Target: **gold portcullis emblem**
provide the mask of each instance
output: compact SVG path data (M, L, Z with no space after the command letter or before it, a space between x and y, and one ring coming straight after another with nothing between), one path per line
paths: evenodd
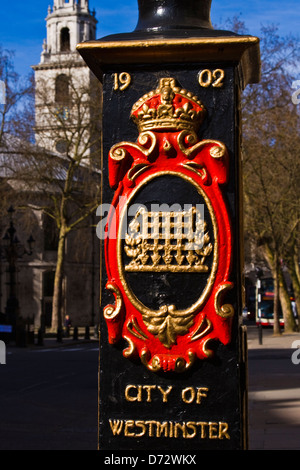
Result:
M200 212L196 207L192 207L188 210L184 211L148 211L143 207L137 211L135 216L129 225L129 230L130 234L126 232L124 249L127 256L133 259L125 267L125 271L134 272L208 272L209 268L205 263L206 257L210 255L213 249L213 245L210 241L209 233L206 231L207 225L203 219Z

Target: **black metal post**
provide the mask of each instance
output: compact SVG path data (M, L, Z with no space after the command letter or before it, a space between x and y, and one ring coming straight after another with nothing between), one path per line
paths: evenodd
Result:
M12 205L7 211L10 217L9 227L4 235L3 240L5 245L4 248L5 257L8 263L8 270L9 278L8 282L9 290L9 294L6 307L6 313L8 321L12 326L12 337L18 346L26 346L26 329L25 320L20 315L19 302L17 298L16 287L17 260L25 254L30 255L32 254L32 247L35 240L30 236L27 242L29 247L28 251L19 241L16 235L16 230L12 219L14 211Z
M246 335L240 321L243 306L242 293L242 241L241 183L242 173L240 153L240 97L245 85L259 81L259 39L251 36L239 36L231 32L214 30L210 20L210 0L138 0L139 17L136 29L131 33L118 34L78 45L78 51L103 85L103 139L102 186L103 202L112 204L118 225L115 237L108 229L108 238L102 246L100 341L99 396L99 449L104 451L121 450L166 451L239 450L247 448ZM149 240L148 226L140 240L121 235L130 233L125 216L128 200L133 206L168 205L192 204L195 210L199 195L203 195L202 203L209 232L210 247L202 251L203 257L200 262L195 251L185 247L171 234L178 251L174 256L174 244ZM197 273L208 254L214 253L204 271L216 274L216 281ZM161 211L151 209L151 218L158 221L156 227L159 237ZM128 224L137 227L137 212ZM215 356L207 344L215 344ZM174 217L174 209L166 213L169 218Z

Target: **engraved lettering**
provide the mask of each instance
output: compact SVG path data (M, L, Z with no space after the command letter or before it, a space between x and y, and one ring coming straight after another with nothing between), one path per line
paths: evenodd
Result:
M223 69L217 69L213 71L212 75L215 80L212 84L213 87L222 87L223 85L223 80L225 76L225 73Z
M132 402L136 401L141 402L142 400L142 386L128 385L125 390L125 396L126 400ZM133 396L128 392L132 389L133 389L137 390L137 394Z
M190 439L195 437L197 432L197 430L196 423L191 421L192 422L187 422L186 427L188 430L192 430L193 431L192 434L190 434L186 433L186 438L188 438Z
M209 439L217 439L218 437L218 423L214 422L210 422L209 425Z
M156 437L161 437L162 433L164 433L164 437L168 437L168 422L165 422L161 423L157 422L157 426Z
M174 436L175 438L179 437L179 433L178 430L181 430L182 434L182 437L186 438L186 424L184 423L175 423L174 430Z
M142 421L136 421L135 423L136 427L138 427L142 428L142 430L139 434L135 434L135 437L141 437L145 435L147 428L144 422Z
M212 71L208 69L204 69L199 73L198 80L201 87L203 87L207 88L211 86L216 88L220 88L224 85L223 81L225 77L225 71L222 69L216 69Z
M209 87L212 83L212 72L208 69L204 69L206 70L202 70L199 75L199 83L201 87Z
M147 393L147 400L145 401L150 402L152 401L151 392L151 391L155 389L157 387L154 385L146 385L142 387L144 388L142 389L145 389Z
M135 433L134 432L130 432L129 429L130 428L134 427L135 423L133 420L127 420L125 423L124 435L128 437L135 437Z
M173 437L173 422L169 422L169 437Z
M203 422L197 422L196 424L201 427L201 439L207 438L206 437L205 426L209 423Z
M209 390L208 388L204 387L202 388L197 388L197 395L196 402L197 404L201 404L201 400L202 398L206 398L207 397L207 393Z
M123 91L127 88L128 88L131 82L131 78L130 74L126 72L123 72L119 74L117 73L114 74L114 90L116 91L118 90Z
M113 435L116 436L124 435L125 437L136 438L146 436L156 438L164 437L167 438L176 438L181 437L185 439L192 439L196 438L201 439L230 439L228 422L206 422L202 421L196 422L192 421L184 422L177 422L167 421L161 422L154 420L129 420L109 420L110 427Z
M219 433L218 437L219 439L223 439L224 436L226 439L230 439L230 437L227 431L228 431L228 423L224 422L220 422L219 425Z
M158 390L162 393L163 398L163 402L167 402L168 400L168 396L170 393L173 387L171 386L169 386L167 390L163 390L162 387L158 386Z
M122 431L123 425L123 421L117 420L109 420L110 426L113 433L113 435L120 435Z
M141 402L145 401L149 403L153 401L153 395L155 398L159 397L164 403L168 402L168 398L174 386L170 386L164 389L160 386L152 385L135 385L131 384L126 386L124 394L126 401L133 402Z
M182 390L182 400L186 403L191 403L194 401L195 397L195 391L193 387L188 387Z
M152 437L154 436L154 426L155 426L157 422L153 420L154 421L150 420L152 421L145 421L145 424L149 425L149 436Z
M205 387L197 387L196 391L193 387L186 387L186 388L182 390L182 400L186 403L192 403L196 400L196 404L201 404L202 398L206 398L207 397L207 393L209 389Z

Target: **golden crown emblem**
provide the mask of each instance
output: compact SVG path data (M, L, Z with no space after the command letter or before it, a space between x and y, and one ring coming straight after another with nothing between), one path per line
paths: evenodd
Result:
M162 78L157 89L146 94L133 105L131 113L131 117L136 124L140 132L151 130L158 130L162 129L169 130L181 130L196 131L202 123L206 113L206 109L197 96L179 86L174 78Z

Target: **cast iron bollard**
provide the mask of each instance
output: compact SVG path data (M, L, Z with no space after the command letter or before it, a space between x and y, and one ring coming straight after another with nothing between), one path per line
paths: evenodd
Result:
M76 325L73 330L73 340L78 340L78 328Z
M102 160L103 218L98 227L98 235L105 239L102 248L103 269L102 274L99 410L99 449L104 451L157 450L167 452L247 448L247 365L246 334L241 324L243 306L242 293L243 238L241 205L240 112L240 93L246 85L259 81L259 40L254 37L213 30L210 20L210 0L139 0L139 24L134 32L112 36L78 45L78 49L85 61L103 84L103 151ZM110 213L105 213L111 203Z

